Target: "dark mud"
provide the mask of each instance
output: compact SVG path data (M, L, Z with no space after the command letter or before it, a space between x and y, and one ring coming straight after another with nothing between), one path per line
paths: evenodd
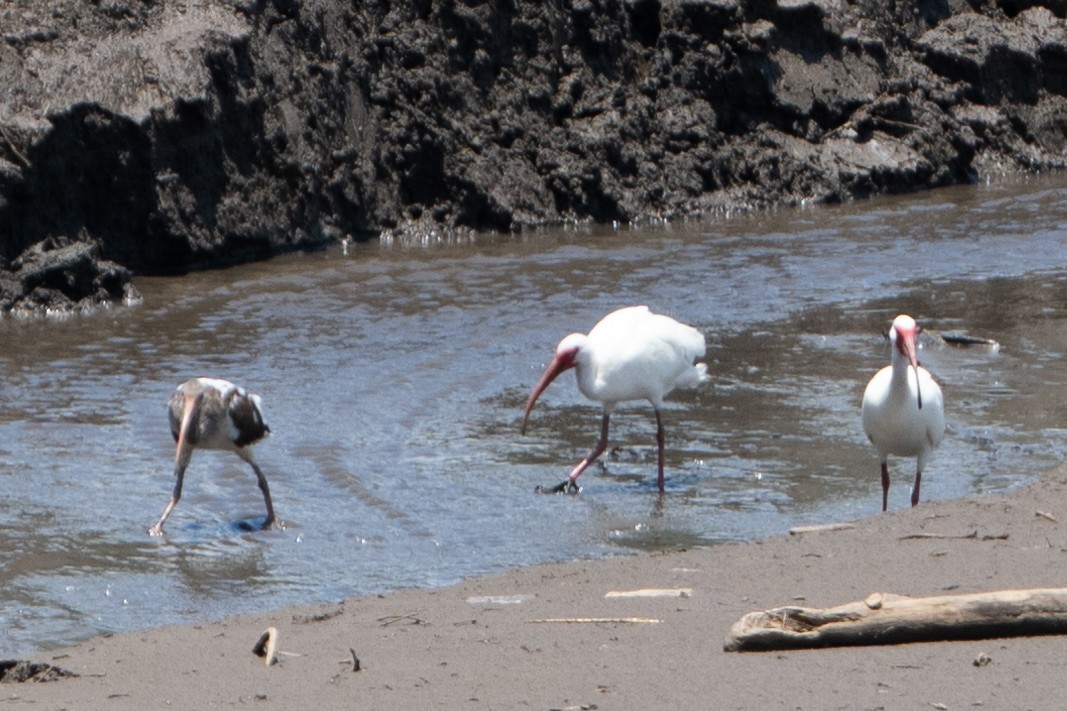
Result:
M336 0L11 0L0 9L0 225L0 310L99 303L123 297L132 273L166 273L246 261L335 241L478 230L512 231L576 221L638 223L926 189L1006 172L1062 169L1067 128L1067 1L724 0L568 0L553 2L340 2ZM64 273L74 244L87 245L97 273L39 283L23 274L28 260L47 273Z
M42 683L67 678L77 677L77 674L65 669L50 664L23 660L4 659L0 661L0 683L18 683L33 682Z

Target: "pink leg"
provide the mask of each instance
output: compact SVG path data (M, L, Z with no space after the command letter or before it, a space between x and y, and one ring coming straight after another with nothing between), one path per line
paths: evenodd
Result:
M561 493L568 492L577 493L581 490L576 483L577 478L603 453L607 445L607 438L609 426L610 415L606 410L602 418L602 422L600 439L593 449L570 473L567 480L550 489L537 488L537 491L545 493Z
M273 524L275 517L267 479L253 459L250 451L246 449L237 450L238 455L252 467L256 475L259 487L264 497L267 513L267 517L262 527L265 531Z
M595 461L606 449L610 415L605 412L602 418L602 422L600 439L591 451L572 471L569 475L568 480L573 484L585 469Z
M887 461L883 461L881 464L881 476L883 493L882 502L882 510L883 512L887 511L889 483L890 484Z
M665 487L664 464L665 440L665 433L660 413L657 407L655 411L657 423L658 468L658 487L660 494L664 493Z

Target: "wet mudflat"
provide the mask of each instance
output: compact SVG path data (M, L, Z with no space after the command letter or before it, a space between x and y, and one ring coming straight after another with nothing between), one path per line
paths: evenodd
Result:
M368 244L176 278L138 280L145 304L66 322L0 322L0 488L0 651L6 655L116 631L415 586L440 586L464 577L539 562L757 538L797 525L873 516L881 504L876 462L859 424L859 402L866 380L889 359L880 331L897 312L909 312L931 331L962 332L998 340L1000 349L960 348L925 340L919 357L945 389L948 431L923 480L925 500L1011 489L1062 460L1067 444L1062 405L1067 384L1067 182L1034 179L834 207L790 210L685 226L557 231L514 237L477 237L464 244ZM708 338L711 387L677 394L664 416L668 428L667 495L655 493L654 420L643 404L622 408L612 422L612 455L583 475L580 497L536 497L536 484L557 484L596 439L600 410L582 399L569 376L544 393L524 438L517 432L523 404L560 337L588 328L614 307L642 302L699 328ZM197 453L187 473L185 493L161 541L146 535L170 495L173 450L163 405L176 383L201 373L231 379L261 394L272 435L256 454L270 481L281 526L264 534L244 531L264 514L251 471L233 455ZM913 463L894 461L890 508L906 507Z

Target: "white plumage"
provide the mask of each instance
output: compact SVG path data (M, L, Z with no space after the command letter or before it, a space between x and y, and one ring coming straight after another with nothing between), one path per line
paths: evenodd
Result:
M894 321L890 331L892 347L890 365L883 368L871 379L865 391L862 406L862 420L865 433L876 449L880 460L883 493L882 510L887 510L888 502L889 477L887 460L889 455L916 458L916 473L911 496L912 507L919 503L922 471L929 456L942 440L945 428L943 397L941 390L928 371L918 365L916 341L918 326L912 318L901 314Z
M706 364L694 362L706 354L705 339L699 331L666 316L654 314L644 305L619 309L605 317L587 334L570 334L557 347L554 358L529 398L524 412L522 428L524 434L530 413L538 397L557 376L568 369L575 368L578 388L586 398L603 403L603 414L600 440L587 457L573 469L567 480L550 490L555 492L578 491L576 479L606 448L610 414L617 403L632 400L647 400L654 406L657 422L658 466L658 488L664 491L664 432L660 411L665 397L675 388L696 386L708 379Z

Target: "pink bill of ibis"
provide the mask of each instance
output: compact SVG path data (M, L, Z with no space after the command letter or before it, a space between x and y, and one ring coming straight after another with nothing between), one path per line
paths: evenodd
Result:
M942 440L945 429L944 409L942 391L928 371L918 364L916 341L919 327L909 315L899 315L893 322L889 335L891 343L891 364L878 371L866 387L862 403L862 422L865 433L876 449L881 463L882 510L887 511L889 486L888 455L917 458L916 473L911 495L912 507L919 503L922 471L929 456Z
M165 523L181 497L184 474L195 449L216 450L233 452L252 467L265 500L267 515L262 527L269 528L275 519L268 483L263 473L253 458L250 447L267 435L270 431L263 419L260 397L225 380L210 378L197 378L181 383L168 401L168 412L171 431L177 444L174 469L176 481L171 497L160 519L148 532L154 536L162 535Z
M660 410L667 395L677 387L692 387L708 380L706 364L695 362L706 353L705 338L698 330L666 316L652 313L645 305L618 309L606 316L588 334L572 333L559 342L553 359L528 399L524 412L521 432L525 433L530 414L538 398L554 379L567 370L574 368L579 390L587 399L602 403L603 409L600 438L588 455L571 471L567 479L559 485L543 491L554 493L579 493L577 478L606 450L610 416L617 403L635 400L648 400L654 408L657 424L658 466L658 489L664 492L664 460L665 434Z

